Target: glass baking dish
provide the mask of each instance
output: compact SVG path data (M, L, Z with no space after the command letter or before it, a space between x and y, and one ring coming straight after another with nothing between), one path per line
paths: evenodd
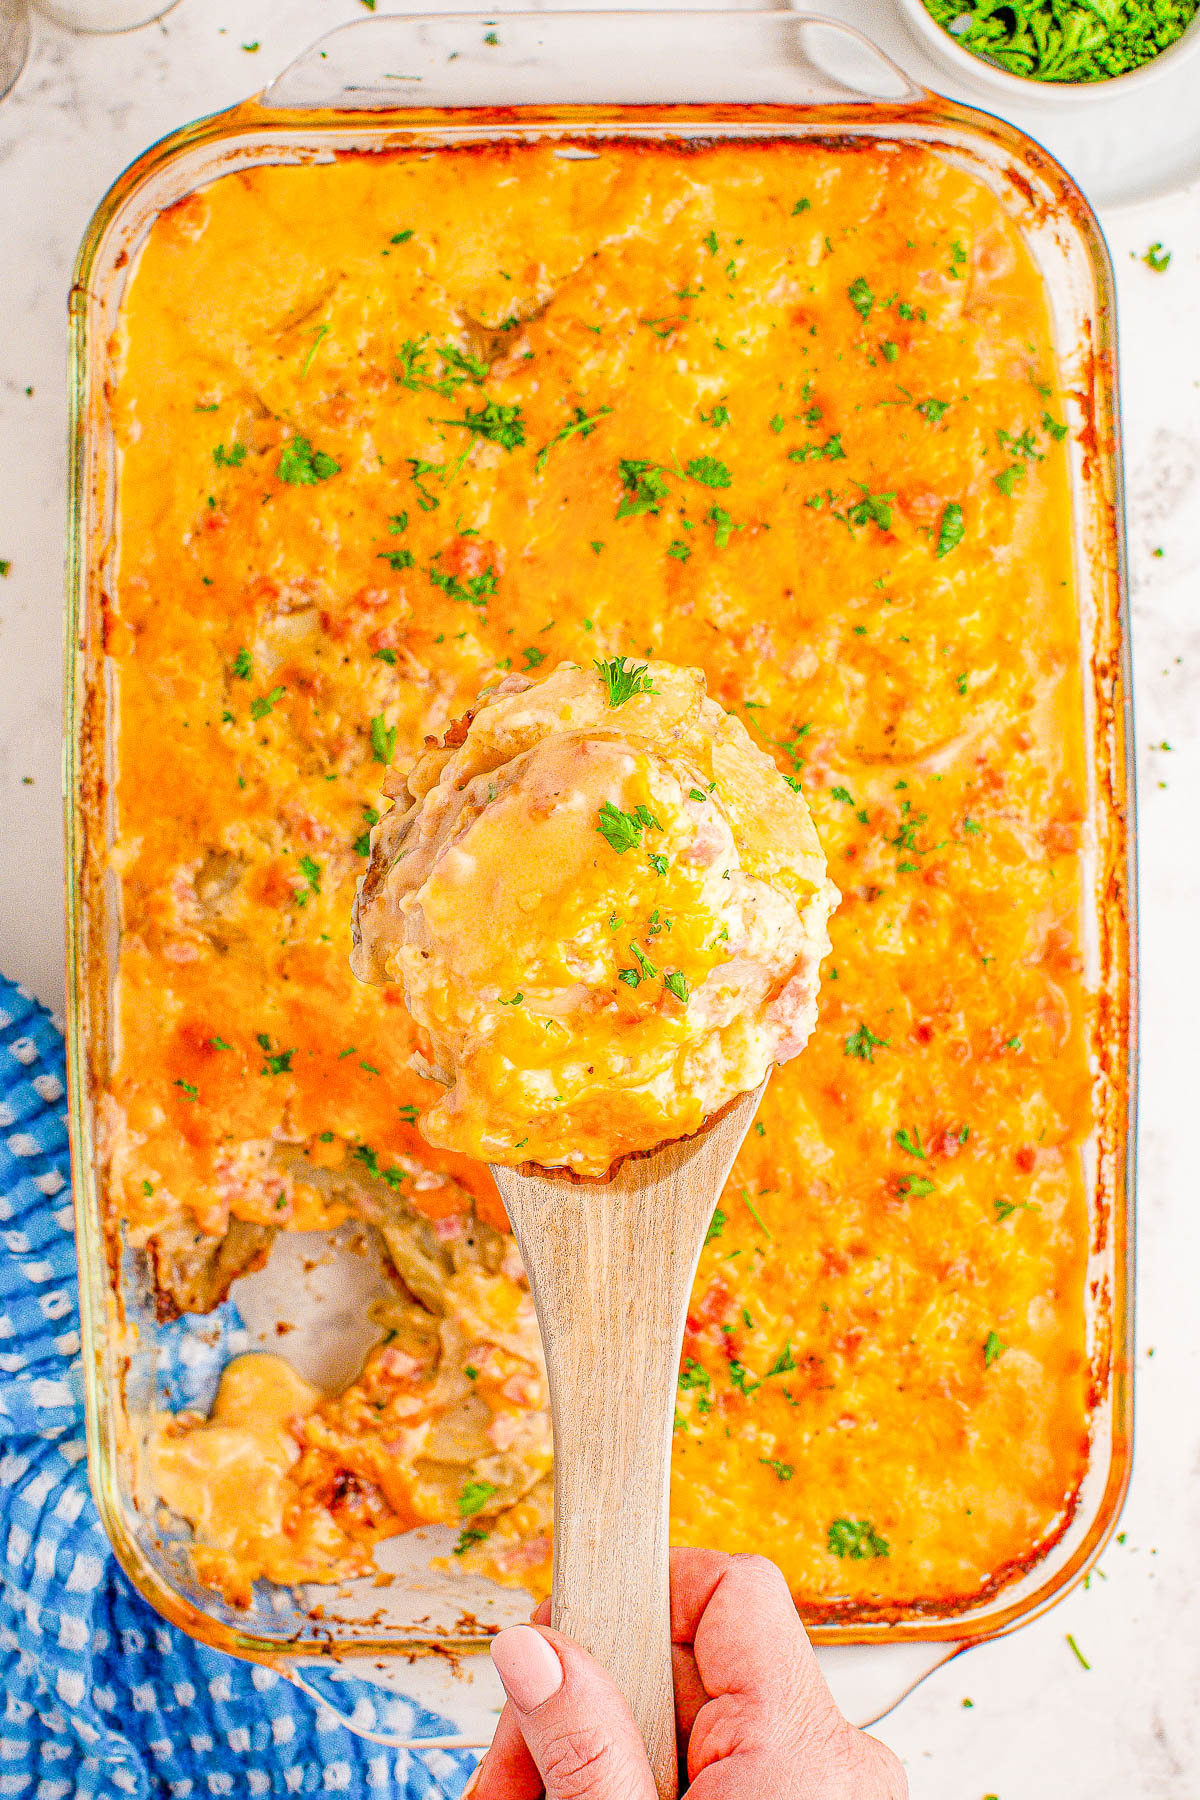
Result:
M1008 1630L1045 1609L1085 1573L1115 1526L1129 1474L1132 1426L1134 927L1132 744L1112 275L1105 245L1087 204L1059 166L1015 128L917 89L855 31L798 13L656 13L449 15L363 19L324 38L257 99L174 133L137 160L108 193L86 231L72 293L72 444L67 656L68 1031L90 1470L97 1501L115 1551L134 1584L161 1613L212 1646L295 1673L332 1658L382 1680L415 1656L453 1658L484 1650L494 1630L527 1614L527 1596L429 1567L446 1534L420 1531L389 1541L380 1554L391 1584L362 1580L337 1589L272 1591L243 1613L195 1583L180 1533L164 1522L138 1450L155 1411L210 1400L219 1363L245 1341L268 1343L297 1280L308 1280L312 1323L288 1341L302 1369L314 1368L327 1320L348 1307L346 1278L362 1292L364 1260L332 1248L313 1274L312 1241L281 1236L267 1271L239 1283L240 1337L214 1316L158 1326L144 1257L124 1249L108 1213L96 1121L111 1048L110 1004L120 934L107 860L116 741L104 645L105 592L116 562L115 457L108 408L111 341L136 252L157 213L219 175L267 162L326 160L341 151L562 135L905 140L930 146L989 183L1018 222L1046 282L1064 392L1071 396L1070 458L1091 795L1085 941L1089 982L1097 997L1092 1055L1096 1127L1087 1155L1091 1238L1086 1298L1092 1398L1090 1466L1073 1512L1056 1542L1015 1581L965 1610L815 1625L819 1644L973 1642ZM364 1346L342 1339L339 1379L348 1379Z

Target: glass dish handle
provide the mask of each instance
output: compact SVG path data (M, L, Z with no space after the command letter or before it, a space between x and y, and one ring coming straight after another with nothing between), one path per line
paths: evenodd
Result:
M692 104L885 105L890 109L922 103L928 95L864 34L851 25L823 15L792 10L579 12L377 15L356 20L328 32L292 62L259 96L263 108L288 111L587 105L677 105L682 92Z

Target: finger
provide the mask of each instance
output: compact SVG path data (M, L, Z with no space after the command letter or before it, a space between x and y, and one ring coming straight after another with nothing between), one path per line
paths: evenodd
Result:
M700 1678L693 1651L687 1645L674 1645L672 1650L673 1676L677 1733L685 1742L690 1734L699 1711L709 1698Z
M472 1800L539 1800L543 1793L542 1779L525 1743L515 1711L509 1703L503 1710L491 1745L463 1797Z
M523 1738L545 1787L548 1800L656 1800L656 1791L644 1748L628 1705L608 1674L581 1648L548 1627L516 1626L500 1633L491 1644L492 1657L509 1698Z
M786 1696L794 1706L798 1698L825 1711L837 1711L780 1569L762 1557L741 1555L727 1558L694 1632L694 1649L701 1680L709 1695L748 1695L767 1702Z
M696 1629L718 1583L734 1561L730 1555L706 1549L679 1547L670 1550L671 1631L673 1642L680 1644L692 1644Z
M811 1771L838 1764L849 1728L834 1702L779 1569L761 1557L729 1557L695 1629L694 1652L702 1688L711 1697L695 1716L688 1744L688 1770L692 1779L728 1759L739 1759L748 1778L770 1768Z
M544 1599L532 1610L530 1616L531 1622L541 1625L549 1625L551 1621L551 1599Z

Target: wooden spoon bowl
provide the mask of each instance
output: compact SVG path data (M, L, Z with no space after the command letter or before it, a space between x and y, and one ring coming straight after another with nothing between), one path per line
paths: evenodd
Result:
M605 1666L627 1698L645 1743L660 1800L677 1800L678 1780L670 1634L668 1539L670 1457L679 1361L687 1307L701 1248L722 1189L766 1087L738 1098L697 1135L623 1162L605 1182L579 1182L496 1165L493 1171L524 1261L544 1344L554 1433L554 1535L552 1625L579 1643Z

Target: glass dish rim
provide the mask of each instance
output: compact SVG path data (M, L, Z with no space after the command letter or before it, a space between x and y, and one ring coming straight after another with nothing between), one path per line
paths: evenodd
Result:
M954 103L926 95L915 102L807 107L776 103L615 105L557 104L516 107L283 108L257 98L171 132L130 165L97 206L82 243L71 294L71 429L65 740L68 956L67 1011L72 1153L75 1165L89 1468L96 1500L114 1551L135 1586L157 1610L211 1646L277 1666L321 1655L323 1646L235 1630L194 1606L146 1561L127 1527L117 1483L118 1405L103 1376L103 1355L110 1249L98 1199L98 1166L92 1130L85 936L90 874L86 843L88 800L98 779L85 734L89 705L86 626L89 602L90 358L101 351L89 331L89 287L111 224L150 178L190 150L233 148L249 135L266 139L300 131L381 136L457 126L492 137L516 136L529 127L599 136L612 129L706 125L728 137L739 124L757 136L772 136L772 123L792 135L843 134L853 121L856 135L908 121L926 133L939 127L984 134L1025 151L1030 141L1015 129ZM1109 1300L1112 1452L1092 1523L1068 1560L1029 1594L982 1616L978 1607L908 1612L897 1619L815 1621L808 1629L816 1643L974 1642L1002 1634L1043 1613L1083 1577L1116 1527L1131 1469L1137 966L1134 791L1128 762L1132 737L1128 593L1125 578L1112 279L1105 245L1087 205L1068 182L1110 335L1107 370L1096 377L1110 423L1110 529L1105 544L1117 634L1108 724L1120 740L1109 775L1116 793L1096 802L1121 829L1124 855L1111 858L1123 878L1124 931L1117 931L1114 970L1129 1000L1116 1029L1126 1032L1123 1077L1127 1104L1114 1115L1113 1176L1108 1200L1115 1286ZM324 1653L351 1661L370 1654L473 1654L486 1649L485 1638L390 1635L333 1642ZM801 14L750 12L714 15L723 19L799 23ZM526 14L552 30L579 14ZM685 24L711 12L650 15ZM429 16L483 21L483 14ZM1003 1587L980 1603L984 1607L1003 1597Z

